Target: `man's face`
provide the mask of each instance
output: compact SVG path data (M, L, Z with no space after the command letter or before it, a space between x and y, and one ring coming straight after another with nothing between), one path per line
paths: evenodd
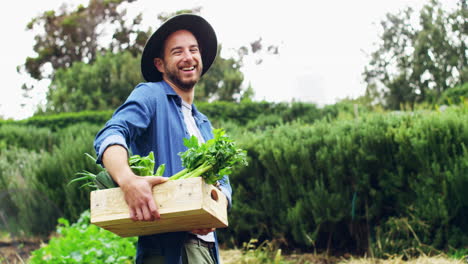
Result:
M169 35L165 42L164 49L164 58L155 58L155 64L159 71L163 73L163 78L183 90L191 90L200 78L203 68L201 56L197 40L192 33L186 30L180 30Z

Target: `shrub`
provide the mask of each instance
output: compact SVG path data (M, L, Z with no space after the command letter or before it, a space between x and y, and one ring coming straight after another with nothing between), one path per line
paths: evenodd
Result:
M57 228L57 232L58 236L51 239L48 244L32 252L29 263L33 264L46 263L106 263L133 263L135 258L135 245L137 240L136 237L122 238L110 232L89 223L90 219L90 215L89 211L85 211L81 215L78 221L70 226L68 219L61 218L58 220L59 224Z
M447 104L445 105L458 104L463 103L463 101L468 99L468 82L465 84L445 90L441 95L438 101L439 104Z
M326 249L332 245L336 251L364 252L371 248L375 254L400 253L402 249L417 247L425 252L463 246L468 242L467 216L468 206L464 190L468 189L468 153L466 147L468 143L468 117L466 108L452 108L444 112L385 114L368 114L356 119L347 119L331 122L321 121L310 125L299 122L283 125L260 132L243 134L240 138L241 144L249 153L249 166L231 176L234 192L230 228L221 232L222 241L233 241L237 246L251 238L286 240L290 247ZM390 237L393 244L385 244L382 240ZM411 227L403 229L405 222Z

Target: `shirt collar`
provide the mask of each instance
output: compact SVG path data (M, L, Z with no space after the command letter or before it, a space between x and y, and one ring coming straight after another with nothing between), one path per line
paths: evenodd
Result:
M167 95L178 96L178 95L174 90L167 82L163 81L161 81L162 85L164 91Z
M169 96L174 96L176 99L176 103L180 106L181 106L182 100L181 98L168 83L163 80L164 81L161 81L164 92ZM192 112L194 116L203 121L208 121L207 117L201 114L198 110L194 104L192 104Z

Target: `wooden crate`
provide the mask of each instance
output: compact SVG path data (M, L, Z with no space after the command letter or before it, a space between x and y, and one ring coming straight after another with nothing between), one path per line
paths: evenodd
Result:
M153 196L158 206L161 219L154 221L132 221L129 216L129 209L124 199L123 193L120 188L92 191L91 194L91 223L110 231L122 237L136 236L179 231L188 231L201 228L223 228L228 226L227 211L227 200L224 194L218 189L212 185L206 184L201 177L198 177L189 179L170 181L157 185L153 189Z

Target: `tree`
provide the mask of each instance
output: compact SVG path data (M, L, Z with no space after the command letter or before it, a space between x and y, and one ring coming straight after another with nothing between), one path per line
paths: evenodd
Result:
M397 109L403 104L413 105L418 102L427 101L435 101L443 91L466 81L467 70L465 46L467 12L462 5L459 10L451 14L446 13L436 0L432 0L423 7L419 15L419 28L415 27L411 22L413 11L410 7L397 14L387 14L386 19L381 22L383 30L380 47L371 54L371 59L363 74L368 87L366 94L371 95L379 95L376 99L390 109Z
M222 46L219 44L217 57L209 70L196 85L196 90L195 97L197 101L210 101L214 100L225 101L235 101L240 98L240 95L242 91L242 85L244 77L240 69L241 66L239 61L233 58L225 59L220 56Z
M115 109L123 103L133 89L136 84L143 81L140 71L140 61L138 57L134 57L129 51L117 53L108 52L103 55L99 54L93 63L76 62L69 68L61 68L56 71L54 77L47 94L47 103L44 109L40 109L38 113L45 112L75 112L87 110L104 110Z
M88 7L82 7L68 14L64 8L61 14L56 16L53 11L33 20L32 24L39 24L39 20L43 22L46 33L37 35L35 49L38 54L37 58L28 58L25 67L31 75L37 79L50 78L51 82L47 95L47 103L36 113L114 109L122 103L137 83L144 81L141 76L139 58L145 43L152 30L145 32L138 30L137 26L141 23L141 14L133 19L131 25L126 25L124 19L124 13L118 13L115 8L125 0L91 0ZM219 46L217 58L209 71L197 85L197 101L210 101L215 100L232 101L249 100L253 95L252 87L243 85L244 78L241 69L244 57L248 55L249 49L243 46L238 52L239 57L226 59L220 56L221 46ZM104 26L108 22L117 23L119 27L114 31L112 40L107 47L98 47L96 39L99 35L96 29ZM172 14L162 13L157 17L161 23L174 15L182 13L199 13L202 7L196 7L192 9L182 10ZM261 39L251 43L252 53L259 54L262 49ZM51 61L53 73L48 76L42 76L42 66ZM102 12L102 18L91 19L88 15ZM56 49L62 51L57 53L49 53L44 51ZM24 91L32 89L24 85ZM126 0L131 3L136 0ZM75 21L65 23L66 20ZM83 35L77 34L84 31Z
M41 28L44 32L36 35L33 49L37 53L37 57L27 57L23 68L29 75L35 79L40 80L44 78L53 78L54 71L63 68L72 66L73 63L80 62L91 63L96 59L96 55L100 52L104 52L109 48L115 51L121 51L129 48L134 54L141 51L148 36L147 32L140 31L135 27L141 23L141 15L135 18L130 25L126 25L125 10L119 12L117 9L122 2L133 2L136 0L90 0L88 6L79 5L74 11L68 11L66 5L62 6L58 12L51 10L45 12L41 15L32 19L27 25L27 29L32 30L36 28ZM108 47L100 47L99 43L100 38L105 32L101 29L103 25L111 23L117 26L113 40ZM52 74L44 74L44 66L49 63L52 69Z

